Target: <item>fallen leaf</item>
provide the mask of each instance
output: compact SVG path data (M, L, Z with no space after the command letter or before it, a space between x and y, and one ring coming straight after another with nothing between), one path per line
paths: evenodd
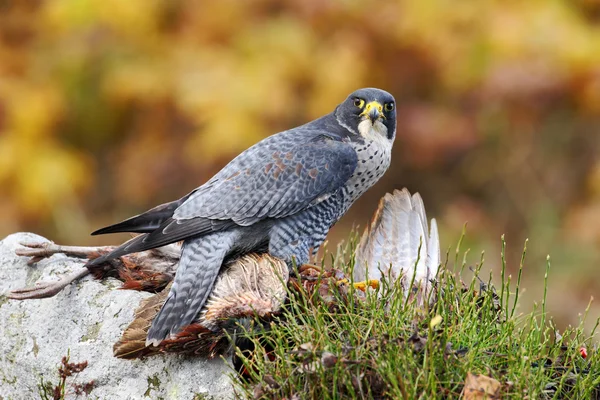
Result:
M430 328L432 329L434 328L441 323L443 319L441 315L436 315L435 318L434 316L430 322Z
M263 378L264 382L268 384L269 388L274 389L279 389L280 387L280 386L276 381L272 375L265 375Z
M419 352L423 350L427 342L426 338L419 335L417 331L415 331L407 341L413 345L413 349L415 352Z
M299 348L302 350L308 352L312 352L314 349L314 345L311 343L304 343L299 346Z
M321 357L321 362L324 368L329 368L334 367L338 360L338 357L333 354L329 352L323 352L322 356Z
M500 399L500 390L501 386L500 382L490 377L480 374L472 374L468 372L462 394L462 398L465 400Z

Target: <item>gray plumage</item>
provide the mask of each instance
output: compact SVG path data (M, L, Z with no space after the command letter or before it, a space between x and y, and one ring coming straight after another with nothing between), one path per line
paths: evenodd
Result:
M268 253L283 260L290 266L308 262L310 249L316 252L333 224L344 214L354 201L376 182L389 167L396 126L395 99L385 91L368 88L354 92L330 114L302 126L270 136L240 154L210 180L180 200L159 206L143 214L93 233L138 232L143 234L127 242L111 253L89 263L87 268L93 268L105 260L183 240L182 256L175 280L165 304L153 322L148 335L148 343L157 344L169 335L177 333L197 316L205 302L224 263L249 252Z

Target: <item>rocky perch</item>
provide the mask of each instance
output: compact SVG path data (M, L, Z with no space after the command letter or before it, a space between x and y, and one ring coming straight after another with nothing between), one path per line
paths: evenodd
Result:
M69 363L81 363L87 360L87 368L66 378L66 398L75 398L78 391L88 391L93 398L105 399L140 398L190 399L233 398L233 388L229 378L230 368L223 359L206 360L196 357L185 357L172 354L138 360L124 360L113 357L111 348L134 318L134 311L142 299L149 297L150 293L128 290L117 290L123 283L111 278L100 281L88 277L67 287L62 292L51 298L25 301L8 300L5 295L8 291L33 285L38 281L48 281L81 268L83 261L57 254L32 266L27 265L28 257L18 257L15 252L21 242L40 242L49 240L30 233L16 233L0 241L0 399L25 399L40 398L43 391L42 384L50 388L59 384L59 369L63 357L69 355Z

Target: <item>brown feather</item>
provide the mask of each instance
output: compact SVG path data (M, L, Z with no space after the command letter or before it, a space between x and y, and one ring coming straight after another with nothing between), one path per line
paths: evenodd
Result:
M135 313L134 321L130 324L119 341L113 347L113 356L121 358L138 358L162 352L199 355L210 358L224 353L230 347L227 332L236 326L231 321L255 315L267 317L280 310L285 299L286 287L289 276L287 265L283 261L265 254L258 256L254 254L242 257L226 265L217 279L211 297L196 322L183 329L179 334L160 343L158 347L146 347L145 342L148 331L153 320L166 300L170 287L169 285L161 292L142 301ZM130 285L138 281L132 278Z
M120 340L115 343L113 347L113 354L115 357L129 359L138 358L157 353L160 349L146 347L145 343L146 339L147 333L154 318L164 303L169 292L170 285L161 292L141 301L140 306L135 310L134 319L124 332Z

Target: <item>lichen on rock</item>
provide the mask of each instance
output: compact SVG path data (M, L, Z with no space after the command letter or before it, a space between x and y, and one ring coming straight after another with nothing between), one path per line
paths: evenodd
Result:
M137 305L152 294L136 291L114 289L121 283L111 278L101 281L86 276L82 284L71 285L54 297L27 301L10 301L4 296L8 291L31 285L33 281L57 280L60 276L82 267L82 260L57 254L32 266L27 266L27 257L20 257L14 254L20 243L48 241L43 237L29 233L15 233L0 241L0 398L21 399L38 398L40 379L57 382L60 360L69 353L72 362L88 361L88 366L67 383L66 398L75 398L75 393L70 384L83 384L94 380L94 386L90 396L103 399L142 398L148 389L147 376L160 384L152 386L152 398L190 399L200 392L218 399L234 397L228 374L231 370L222 359L209 360L171 355L135 360L124 360L113 357L112 348L132 319Z

